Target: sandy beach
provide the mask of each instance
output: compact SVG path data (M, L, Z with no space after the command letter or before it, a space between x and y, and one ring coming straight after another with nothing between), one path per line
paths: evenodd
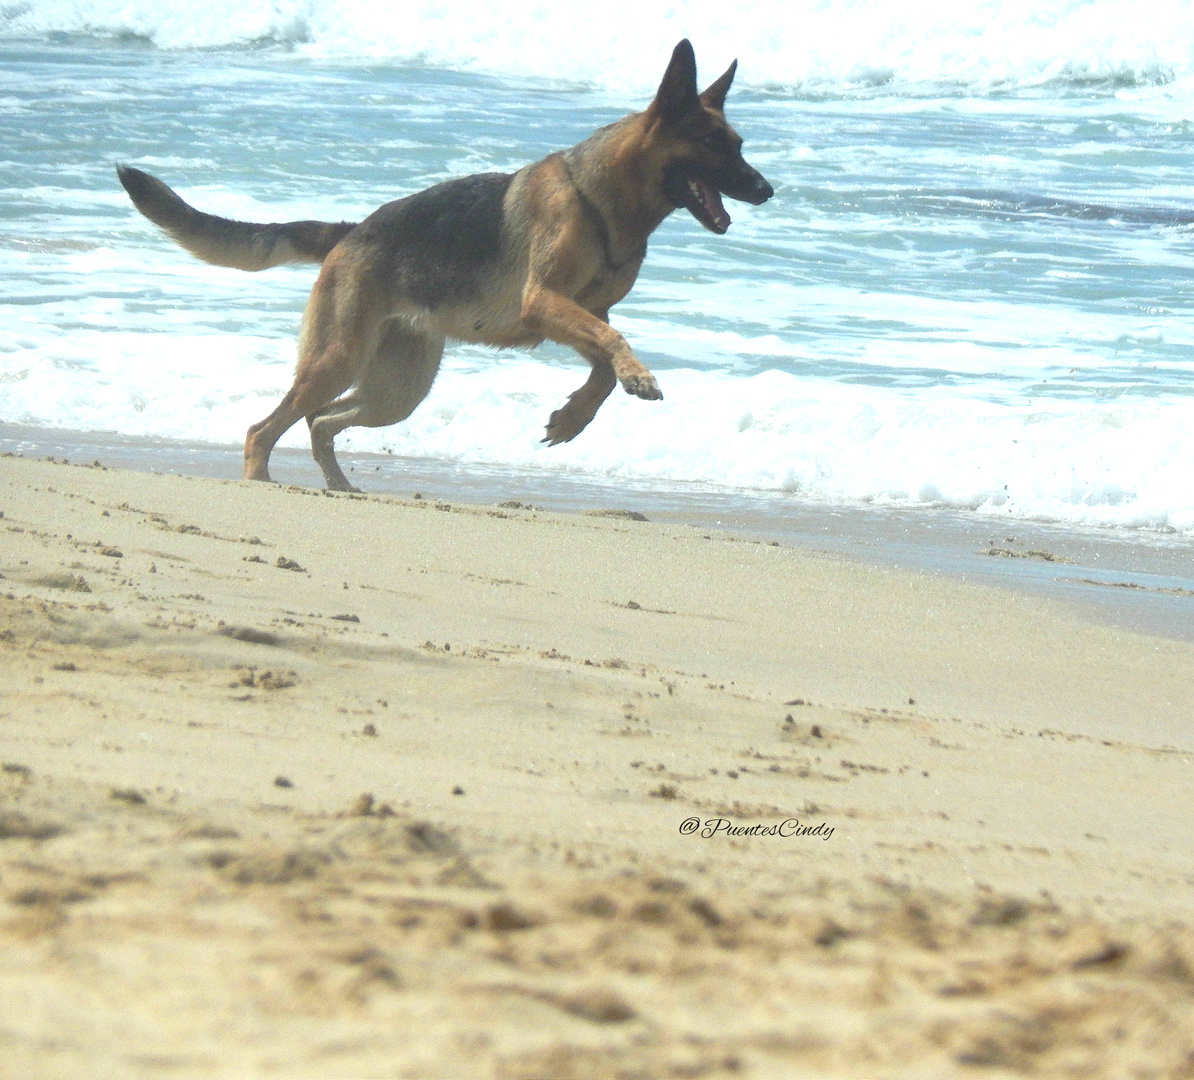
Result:
M1188 799L1194 767L1194 642L1116 629L1052 598L830 556L780 542L635 519L619 506L583 515L152 474L8 456L0 459L0 1075L16 1077L394 1077L433 1078L1189 1076L1194 1068L1194 830Z

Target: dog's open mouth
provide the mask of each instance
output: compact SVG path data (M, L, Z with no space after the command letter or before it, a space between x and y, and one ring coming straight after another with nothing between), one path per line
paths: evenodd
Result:
M720 193L708 183L696 176L690 175L685 177L681 190L684 206L705 228L718 235L725 234L731 223L731 219L724 206Z

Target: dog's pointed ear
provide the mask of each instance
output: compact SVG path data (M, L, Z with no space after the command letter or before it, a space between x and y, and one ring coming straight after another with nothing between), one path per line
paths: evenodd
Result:
M688 40L684 39L677 44L656 95L650 107L663 118L679 116L695 107L700 100L696 80L696 63L693 48Z
M725 99L732 83L736 71L737 63L735 58L725 73L700 94L700 100L705 106L714 110L724 112Z

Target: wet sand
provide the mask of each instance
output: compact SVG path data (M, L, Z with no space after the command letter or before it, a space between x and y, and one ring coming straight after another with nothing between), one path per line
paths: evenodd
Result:
M652 483L519 469L341 452L346 472L371 493L494 505L517 500L553 512L579 513L613 505L645 514L652 521L782 543L860 561L999 586L1068 602L1079 616L1146 633L1194 640L1194 544L1188 536L1144 530L1099 529L1020 521L944 508L827 506L784 492L744 492L690 485L662 491ZM175 442L98 432L73 432L0 423L0 451L172 475L240 479L243 464L242 447ZM279 482L319 488L324 482L307 449L276 449L272 467Z
M1068 601L691 525L380 495L357 496L2 457L0 461L0 937L0 1001L0 1074L25 1077L724 1077L1179 1076L1194 1058L1194 825L1187 810L1194 751L1194 642L1111 627Z

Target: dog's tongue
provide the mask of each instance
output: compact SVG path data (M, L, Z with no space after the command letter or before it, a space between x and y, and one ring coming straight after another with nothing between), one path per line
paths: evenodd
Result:
M726 211L719 192L698 178L692 177L688 180L689 189L694 198L695 206L690 204L689 209L706 228L718 234L725 234L731 223L731 219Z

